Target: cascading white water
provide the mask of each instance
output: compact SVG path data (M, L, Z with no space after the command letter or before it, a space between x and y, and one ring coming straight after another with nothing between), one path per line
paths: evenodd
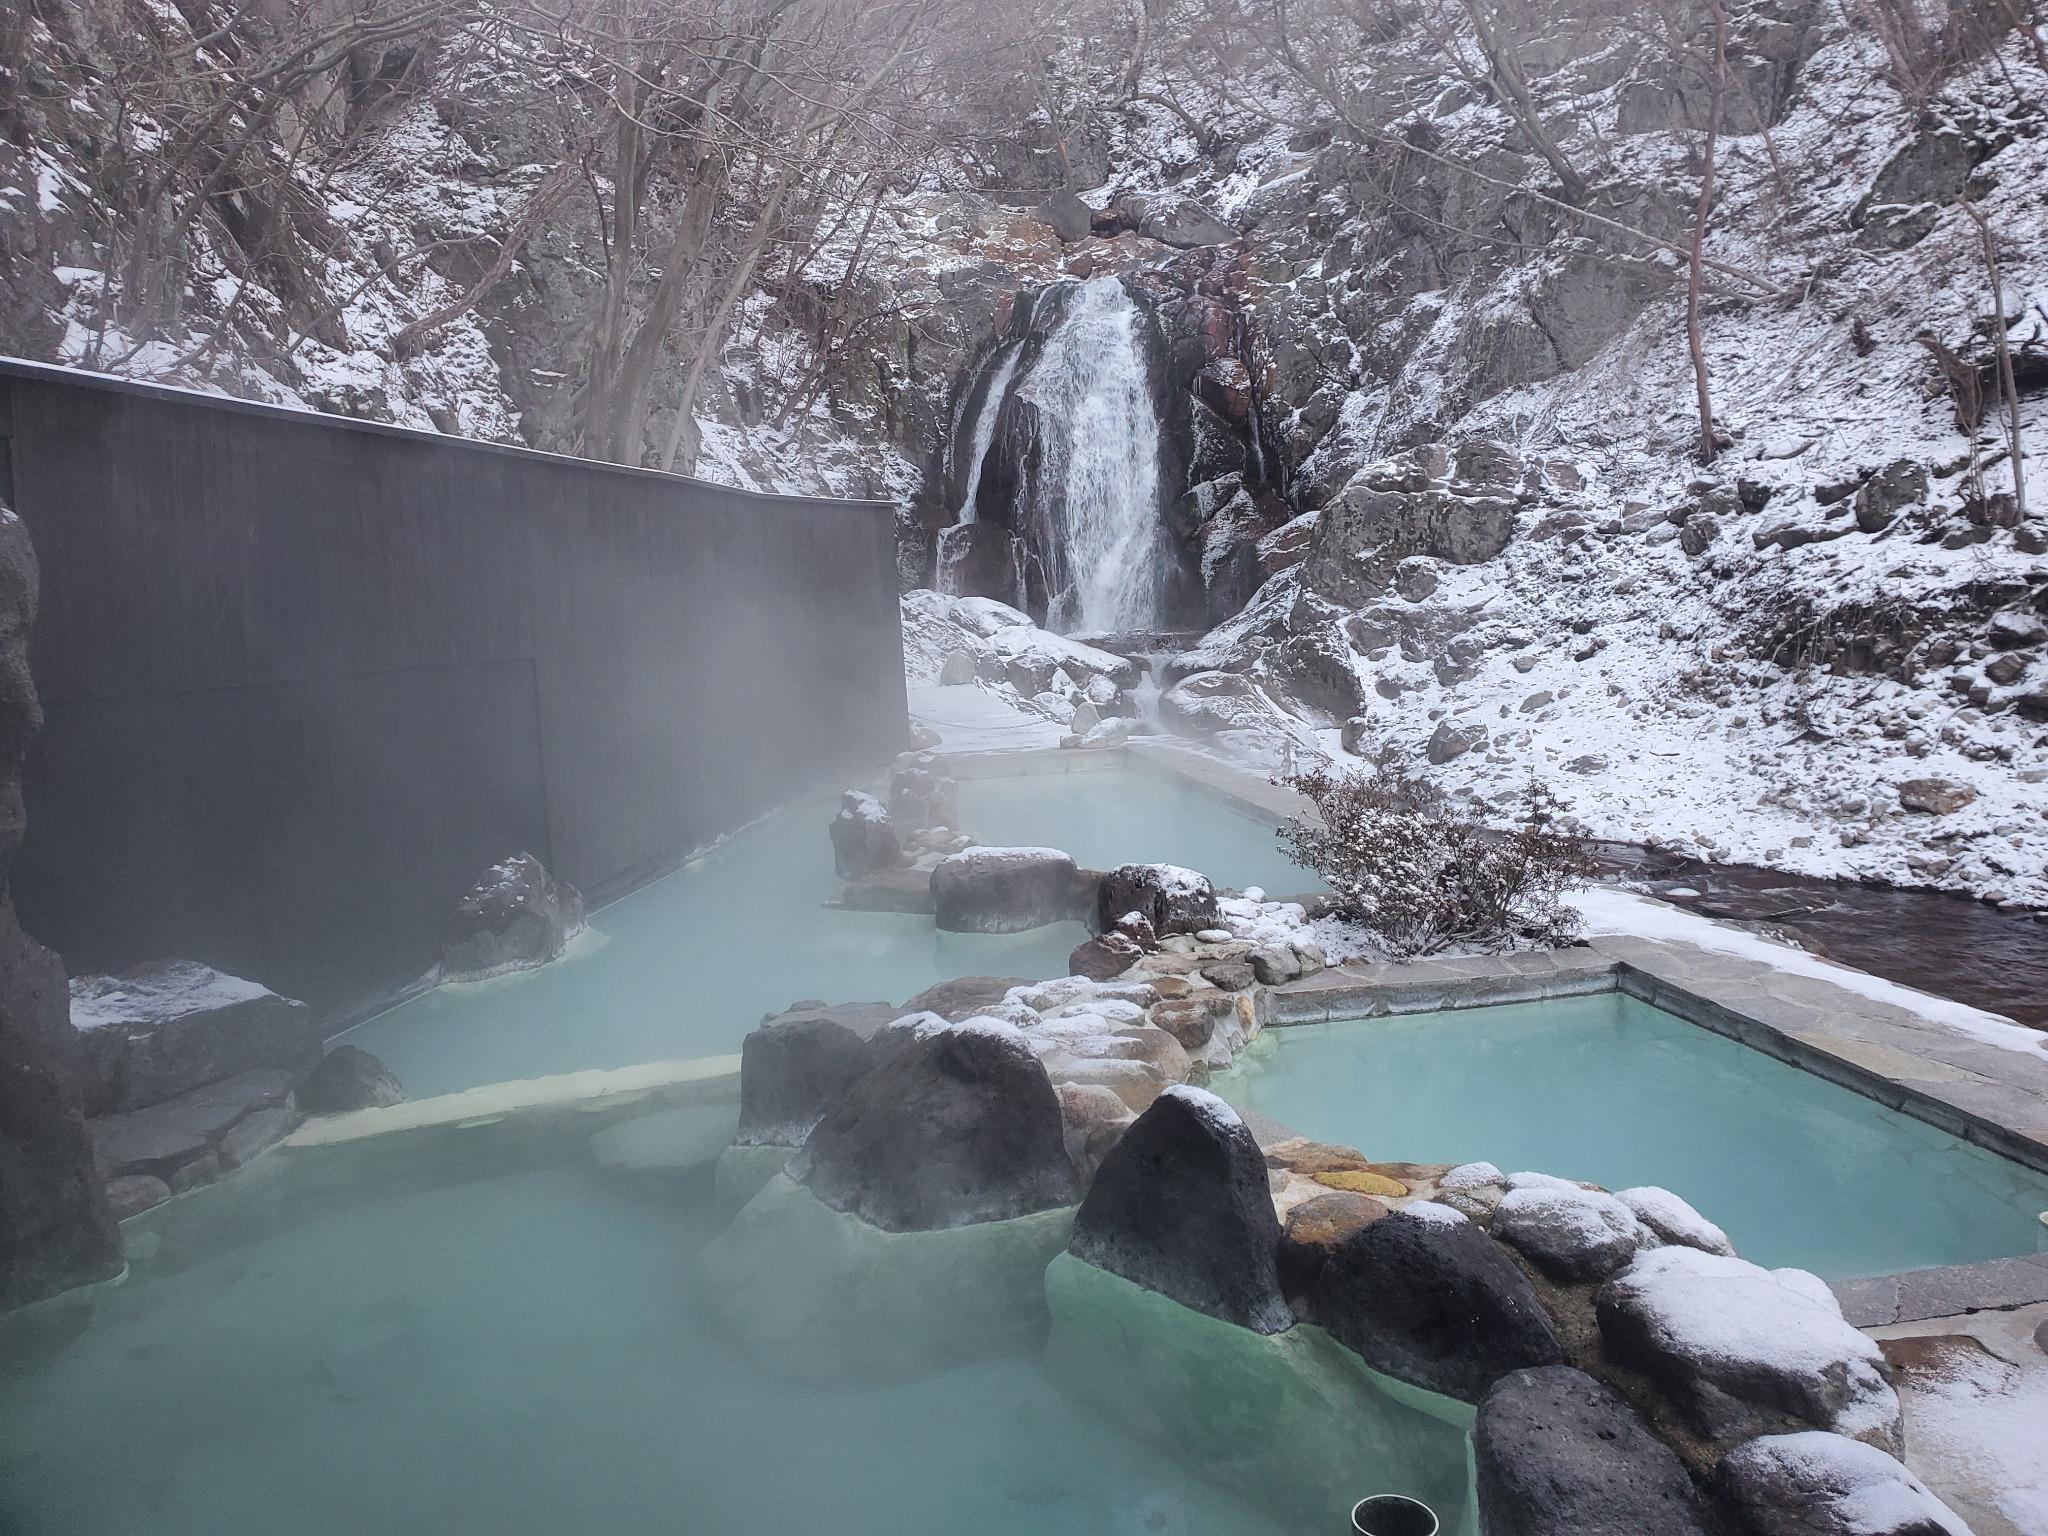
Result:
M1007 348L992 377L982 399L969 437L970 453L962 500L954 521L958 523L971 523L977 520L976 499L986 458L991 446L1001 406L1006 399L1024 350L1022 343L1014 343Z
M1156 626L1163 575L1159 505L1161 432L1142 346L1142 314L1118 280L1105 276L1082 284L1021 387L1021 394L1038 408L1044 436L1045 491L1058 499L1056 520L1063 537L1052 623L1058 628L1105 632L1131 631Z

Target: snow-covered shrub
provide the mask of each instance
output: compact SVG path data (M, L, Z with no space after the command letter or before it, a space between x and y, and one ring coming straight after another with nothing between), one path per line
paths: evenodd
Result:
M1293 817L1279 830L1283 848L1296 862L1320 875L1334 892L1336 913L1368 928L1395 954L1420 955L1456 946L1507 947L1559 945L1573 937L1578 915L1563 897L1584 882L1592 864L1586 840L1561 825L1553 796L1539 784L1529 786L1518 821L1505 830L1492 829L1457 809L1437 787L1384 761L1374 768L1339 773L1317 768L1283 780L1313 803L1315 817Z

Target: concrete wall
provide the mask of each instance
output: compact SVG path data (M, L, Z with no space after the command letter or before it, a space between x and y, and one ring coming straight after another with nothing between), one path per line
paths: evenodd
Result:
M44 603L31 654L48 722L27 766L29 829L15 872L22 923L61 953L73 974L168 955L195 957L329 1006L416 973L432 960L441 917L486 863L524 848L591 893L623 887L782 800L898 750L907 726L889 506L760 496L650 473L0 362L0 484L27 524L43 564Z

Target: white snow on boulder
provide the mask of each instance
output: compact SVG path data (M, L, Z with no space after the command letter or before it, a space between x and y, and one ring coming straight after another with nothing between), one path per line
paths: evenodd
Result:
M178 960L119 976L93 975L74 977L69 985L71 1023L81 1031L120 1025L152 1029L165 1022L272 997L276 994L259 983L225 973L194 961Z
M1717 1480L1738 1504L1757 1509L1767 1530L1774 1512L1799 1513L1797 1529L1854 1536L1917 1536L1934 1529L1952 1536L1971 1536L1970 1528L1917 1477L1893 1457L1870 1445L1822 1430L1762 1436L1728 1453L1717 1469Z
M1735 1249L1723 1230L1703 1216L1685 1200L1669 1190L1654 1186L1640 1186L1616 1192L1616 1198L1628 1206L1635 1216L1664 1241L1716 1254L1734 1256Z
M1644 1251L1602 1288L1596 1299L1601 1334L1610 1354L1661 1379L1683 1403L1702 1432L1717 1436L1775 1427L1769 1420L1781 1414L1890 1448L1899 1443L1901 1404L1882 1372L1879 1346L1845 1321L1824 1282L1801 1270L1766 1270L1749 1262L1684 1246L1665 1246Z

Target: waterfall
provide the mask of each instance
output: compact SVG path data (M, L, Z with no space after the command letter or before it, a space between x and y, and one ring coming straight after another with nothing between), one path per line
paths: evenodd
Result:
M1019 391L1040 413L1045 439L1043 494L1053 502L1051 523L1060 536L1051 574L1055 591L1051 621L1058 628L1101 632L1132 631L1157 625L1165 563L1159 502L1161 433L1143 348L1141 312L1117 279L1107 276L1081 284Z
M955 523L972 523L977 519L976 500L985 461L992 442L1002 402L1006 399L1024 349L1020 341L1005 349L983 396L969 436L971 458L968 463L963 496L955 519Z

